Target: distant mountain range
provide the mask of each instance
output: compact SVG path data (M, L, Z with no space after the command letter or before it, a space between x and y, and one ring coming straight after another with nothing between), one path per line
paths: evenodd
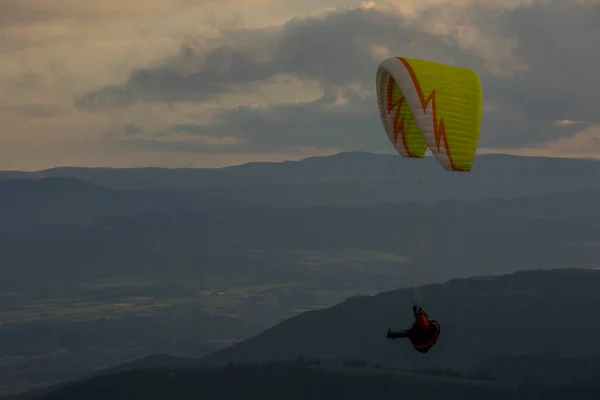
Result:
M488 155L479 157L471 173L450 173L442 170L434 159L408 160L398 156L363 153L342 153L334 156L310 158L302 161L278 163L255 163L218 169L171 169L151 168L126 169L59 168L36 172L0 172L0 230L22 230L52 226L86 226L99 217L154 212L202 212L248 206L263 207L303 207L369 205L415 201L428 203L451 199L473 201L494 198L519 198L555 193L568 193L600 190L600 162L577 159L561 159ZM537 199L536 204L527 206L531 216L539 213ZM562 207L557 203L568 197L556 198L554 203L545 205L557 210Z
M98 185L118 189L171 189L210 188L218 193L217 187L239 186L243 187L252 186L264 187L283 186L295 193L293 186L311 186L315 189L324 190L326 195L335 192L327 189L332 184L336 191L343 190L353 193L361 193L348 185L362 184L361 190L372 188L373 203L394 199L403 192L400 186L409 189L430 200L437 198L463 198L508 197L599 188L600 162L592 160L510 156L506 155L483 155L478 157L470 173L450 173L443 170L437 161L429 156L422 160L406 159L400 156L355 152L349 152L323 157L313 157L298 161L288 161L280 163L262 162L214 169L118 168L87 168L65 167L32 172L14 171L0 171L0 180L14 179L71 178L82 180Z

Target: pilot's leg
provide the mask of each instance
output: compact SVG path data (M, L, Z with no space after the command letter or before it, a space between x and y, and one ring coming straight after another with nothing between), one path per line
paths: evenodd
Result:
M391 328L390 328L387 333L387 338L391 339L406 338L409 336L409 332L408 330L400 331L392 331Z

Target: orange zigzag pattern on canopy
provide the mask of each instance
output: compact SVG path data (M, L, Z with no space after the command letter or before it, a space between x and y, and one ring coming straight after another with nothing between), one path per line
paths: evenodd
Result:
M387 112L389 113L396 107L396 112L394 118L393 133L394 131L394 144L397 142L399 134L400 135L403 145L407 152L409 158L422 158L421 156L413 154L409 149L406 137L405 126L405 118L400 118L401 109L404 103L404 96L400 97L400 99L394 102L393 102L392 98L393 94L394 79L390 76L388 79L387 94Z
M406 59L402 57L396 57L403 63L407 70L415 87L420 100L423 111L425 112L429 103L431 103L433 124L435 141L438 153L440 152L440 142L443 140L447 156L453 171L466 171L463 169L457 168L454 164L449 146L444 124L443 117L442 117L438 126L435 96L435 90L434 88L426 99L424 95L414 71Z

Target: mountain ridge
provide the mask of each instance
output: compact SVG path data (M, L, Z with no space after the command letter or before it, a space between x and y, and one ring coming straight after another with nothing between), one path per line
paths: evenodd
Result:
M465 279L452 279L442 284L429 284L421 288L424 306L432 318L440 320L442 333L434 349L424 357L412 350L407 342L385 340L385 331L390 324L410 325L411 290L407 288L384 292L371 296L354 296L330 308L311 311L292 317L254 337L202 358L202 365L217 366L233 362L237 364L262 362L272 360L292 360L299 356L312 357L340 354L347 358L355 358L407 368L438 366L473 370L490 358L513 353L519 354L565 356L600 355L600 337L585 335L593 327L600 328L600 318L596 317L595 308L600 301L600 271L588 269L557 269L548 271L531 270L493 276L477 276ZM586 337L585 347L562 348L562 339L568 330L570 337ZM477 337L469 335L470 315L477 317L471 322L477 325ZM589 325L577 323L585 317ZM530 336L523 336L520 332L530 332ZM545 336L538 336L541 328ZM518 330L510 330L514 326L519 326Z
M173 168L151 167L121 168L91 167L58 167L36 171L0 171L0 181L13 178L71 177L114 188L198 188L210 186L254 185L258 184L277 185L302 185L312 183L337 183L389 181L398 181L406 172L414 174L418 167L426 179L437 179L441 176L451 179L452 174L448 174L432 156L421 160L409 160L397 155L360 152L344 152L328 156L317 156L295 161L271 162L253 162L217 168ZM551 177L555 180L562 175L571 176L577 172L582 179L591 172L600 176L600 162L595 160L540 157L531 157L497 154L486 154L478 157L470 176L485 175L496 169L515 178L524 178L518 173L537 177L546 170L554 171Z

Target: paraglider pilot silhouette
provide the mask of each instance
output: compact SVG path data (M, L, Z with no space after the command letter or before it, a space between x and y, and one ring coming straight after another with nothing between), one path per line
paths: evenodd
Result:
M434 320L430 320L427 313L415 303L413 306L413 313L415 321L410 329L402 331L393 331L389 327L387 334L387 338L392 340L402 338L408 338L411 342L413 347L420 353L427 353L435 344L440 332L440 326L438 322Z

